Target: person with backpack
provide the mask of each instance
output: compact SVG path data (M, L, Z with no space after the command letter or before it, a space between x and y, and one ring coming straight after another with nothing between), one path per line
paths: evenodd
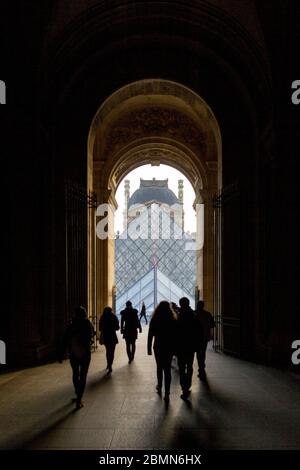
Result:
M120 312L121 318L121 332L126 343L126 349L129 361L128 360L129 365L133 360L135 355L136 345L136 340L138 336L137 329L142 333L142 329L141 324L138 317L138 311L132 307L131 301L126 301L126 308Z
M75 309L74 315L71 323L67 328L64 334L62 348L59 361L61 364L63 355L68 348L70 363L73 374L72 378L76 396L75 401L77 410L83 407L82 399L86 384L87 375L91 358L91 347L95 333L92 323L88 319L86 309L81 306Z

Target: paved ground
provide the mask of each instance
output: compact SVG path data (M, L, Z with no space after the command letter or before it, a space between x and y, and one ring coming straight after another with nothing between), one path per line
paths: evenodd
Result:
M106 377L104 369L106 365L104 347L100 346L97 352L93 353L86 392L84 398L85 407L75 413L71 400L74 395L71 383L71 370L67 361L29 369L0 376L0 449L26 448L31 449L207 449L300 449L300 380L291 374L246 362L209 351L208 356L209 387L205 387L194 374L190 407L181 400L177 371L174 367L170 404L167 410L164 403L155 392L155 370L154 357L146 356L146 342L147 328L137 342L137 354L134 362L128 366L124 341L120 340L116 353L113 375Z

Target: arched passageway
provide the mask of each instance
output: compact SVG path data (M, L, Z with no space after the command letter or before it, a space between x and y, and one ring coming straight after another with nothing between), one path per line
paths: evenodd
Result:
M283 173L274 165L271 79L269 55L262 32L270 20L263 7L248 3L242 10L231 2L187 2L184 11L180 1L147 3L123 2L120 8L114 3L108 7L105 2L85 3L73 0L67 15L61 2L54 2L51 21L42 7L34 6L49 28L32 28L33 44L41 44L32 57L33 70L42 70L38 76L27 76L32 94L27 96L28 104L37 103L11 118L24 124L14 140L16 153L23 156L18 163L19 172L10 162L10 181L15 181L16 201L23 200L28 209L10 227L15 234L23 226L22 241L16 240L10 262L16 285L21 285L18 296L11 297L7 347L12 362L26 363L55 357L58 340L69 318L66 302L66 246L65 179L75 181L85 191L96 191L100 203L110 201L115 204L114 195L119 179L138 164L163 162L178 168L192 181L199 202L204 203L206 216L212 221L211 195L221 190L221 196L216 202L222 236L213 243L209 233L205 233L206 246L203 255L204 284L202 293L210 308L219 308L224 328L224 350L249 358L290 361L290 345L295 333L287 320L282 330L282 312L292 297L285 294L289 284L289 275L284 277L285 289L276 289L282 284L278 256L289 273L288 261L280 247L282 233L268 231L277 218L277 191L284 173L288 195L294 191L287 181L294 176L281 160ZM102 243L97 252L99 270L98 306L92 294L95 259L88 259L89 278L88 303L98 316L104 303L110 303L113 284L112 265L108 260L114 245ZM221 249L222 254L218 277L211 257ZM284 214L292 219L290 207L282 201ZM214 224L207 222L204 229L210 232ZM17 201L12 207L11 213L18 213ZM286 140L282 133L282 148L286 149ZM95 252L89 245L89 257ZM217 286L222 293L214 296ZM107 20L112 24L108 32Z
M214 275L213 252L214 248L213 231L213 198L221 184L221 136L219 127L212 111L206 102L191 90L177 83L159 79L151 79L132 83L118 90L103 103L94 117L89 134L88 147L88 187L97 194L98 204L110 204L116 209L115 192L122 178L132 170L144 164L158 165L166 164L178 169L190 180L196 195L195 204L204 205L204 223L205 231L203 248L197 254L198 288L201 298L205 299L209 309L213 311L214 287ZM112 305L114 282L114 240L109 238L105 240L97 240L96 254L96 269L91 265L91 273L96 273L97 304L95 309L98 313L102 312L105 305ZM90 273L90 286L92 290L95 286ZM96 298L91 290L90 299ZM91 241L95 237L91 228ZM95 260L93 252L89 259Z
M2 252L7 261L0 331L5 348L7 367L41 365L33 368L1 375L0 420L5 432L0 433L1 448L185 448L256 448L268 449L299 448L299 382L287 369L299 372L299 364L291 364L292 344L298 340L299 318L296 301L298 289L298 261L294 251L300 240L295 228L299 205L298 182L299 110L291 101L291 82L300 77L294 51L299 41L299 1L192 0L117 0L113 1L83 0L40 2L29 0L25 2L2 2L5 11L1 18L1 64L7 89L7 105L0 106L3 153L7 218L3 218L6 237ZM78 302L87 303L95 318L112 297L114 240L101 242L94 237L95 199L115 205L115 192L120 179L139 164L161 162L182 170L194 186L196 201L205 206L205 246L197 261L203 261L204 285L199 287L210 308L222 316L224 351L240 358L209 352L208 377L210 389L205 389L194 374L191 410L180 399L175 369L169 414L155 394L154 361L145 354L144 336L140 336L135 363L128 365L123 344L119 344L112 380L104 375L105 359L100 347L93 355L86 394L86 407L74 415L69 364L54 363L62 334L70 317L68 290L69 274L82 273L72 288ZM256 364L284 365L284 371ZM218 237L212 238L212 227L218 227ZM212 208L212 195L218 194Z

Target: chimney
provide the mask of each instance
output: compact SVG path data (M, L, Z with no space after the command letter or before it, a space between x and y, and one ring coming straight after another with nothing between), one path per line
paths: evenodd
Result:
M125 199L124 203L123 222L123 226L124 232L127 228L128 212L128 204L130 196L130 180L125 180L124 185L124 195Z
M184 214L183 205L184 183L182 179L178 180L178 197L179 203L181 207L181 223L182 223L181 227L184 232Z
M179 203L182 204L183 204L183 180L178 180L178 195Z
M6 104L6 86L4 81L0 80L0 104Z

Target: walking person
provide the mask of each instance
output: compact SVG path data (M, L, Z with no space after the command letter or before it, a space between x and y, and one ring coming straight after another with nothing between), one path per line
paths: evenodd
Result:
M61 353L59 362L62 362L63 355L68 348L70 363L73 373L72 378L76 396L74 400L76 403L76 409L79 409L83 407L82 399L86 384L87 375L91 358L91 346L95 332L93 326L87 317L87 313L84 307L80 306L75 309L74 315L71 323L67 328L64 335Z
M156 308L151 319L149 326L147 346L148 351L148 355L152 355L152 343L154 337L154 343L153 347L157 369L157 381L156 390L160 396L162 392L163 378L164 375L164 384L165 390L164 401L169 402L171 379L171 364L175 349L176 324L177 320L175 312L172 309L167 301L162 301Z
M136 340L138 336L138 329L142 334L142 329L141 324L138 317L138 311L132 307L132 303L128 300L126 303L126 308L120 312L121 318L121 332L126 343L126 349L129 361L128 360L129 365L134 359L136 347Z
M145 320L146 325L148 324L146 312L146 307L144 302L142 302L142 305L140 315L140 322L143 317Z
M195 331L197 331L197 344L196 351L198 366L198 376L201 381L206 381L206 370L205 372L206 364L206 352L208 343L212 338L212 330L215 326L215 322L210 312L204 310L204 301L200 300L197 304L196 311L196 321L197 327Z
M179 371L180 383L182 389L182 393L181 397L183 400L187 400L190 394L190 390L192 382L194 356L195 350L195 314L189 304L189 298L184 297L179 300L180 308L178 316L178 333L177 354Z
M113 312L111 307L105 307L102 315L99 321L99 325L101 344L104 344L106 351L107 367L108 373L112 373L112 366L114 359L115 348L118 341L116 331L119 330L119 321L117 317Z

